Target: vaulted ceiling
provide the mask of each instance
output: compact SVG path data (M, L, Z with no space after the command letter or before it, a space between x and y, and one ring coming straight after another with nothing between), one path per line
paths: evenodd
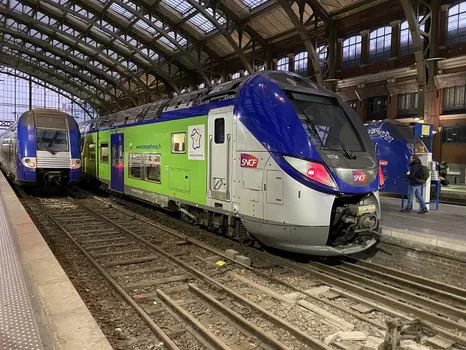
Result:
M181 93L184 89L203 83L208 86L238 67L250 73L264 65L264 58L274 48L297 33L297 26L309 32L319 27L325 28L332 21L385 1L381 0L302 0L289 2L285 0L146 0L3 0L0 6L0 65L11 67L41 79L63 90L80 97L102 113L124 109L152 101L162 94L170 92Z

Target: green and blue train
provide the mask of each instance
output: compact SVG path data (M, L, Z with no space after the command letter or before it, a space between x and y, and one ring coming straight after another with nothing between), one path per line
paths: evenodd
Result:
M96 180L108 190L139 199L181 214L185 220L242 241L256 240L267 246L298 253L334 256L361 252L377 244L380 217L379 186L384 182L373 145L363 124L353 110L335 94L318 86L310 80L288 72L266 71L209 88L184 94L92 120L81 125L83 174L85 179Z

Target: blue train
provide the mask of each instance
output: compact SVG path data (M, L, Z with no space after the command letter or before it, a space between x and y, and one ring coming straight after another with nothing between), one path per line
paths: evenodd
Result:
M60 111L48 109L32 109L22 114L18 120L11 128L0 135L0 168L16 183L22 185L47 186L62 186L78 182L81 176L80 133L78 125L73 117Z
M372 142L363 124L353 109L334 93L319 87L310 80L288 72L266 71L209 88L154 102L139 108L100 117L91 124L82 126L84 143L83 150L86 175L92 173L106 188L179 212L188 221L244 241L257 240L267 246L287 251L316 255L340 255L361 252L376 244L381 213L378 191L383 179Z
M416 146L414 143L414 133L412 128L405 124L395 120L383 120L385 121L375 122L367 125L367 129L368 133L375 145L378 160L382 170L384 177L385 184L381 192L402 194L406 194L408 190L408 183L404 177L409 170L409 163L410 156L414 153L420 153L429 152L428 148L421 138L416 138Z

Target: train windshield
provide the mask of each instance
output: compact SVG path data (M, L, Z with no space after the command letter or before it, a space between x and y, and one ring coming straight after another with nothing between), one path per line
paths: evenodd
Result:
M36 133L37 149L39 151L48 151L52 153L61 152L65 152L69 151L68 132L65 130L57 130L41 129L37 129Z
M322 149L331 150L343 150L347 153L351 151L363 151L364 149L360 139L354 127L336 99L329 97L291 92L287 92L287 95L293 105L296 112L303 126L307 132L314 145Z

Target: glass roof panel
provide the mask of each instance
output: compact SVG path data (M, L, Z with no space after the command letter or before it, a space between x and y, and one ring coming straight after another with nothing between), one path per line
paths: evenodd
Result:
M110 9L116 12L126 18L126 19L130 20L133 18L133 14L129 11L126 10L126 9L115 3L113 3L110 5Z
M185 15L189 13L195 9L186 1L184 0L162 0L162 2L168 5L172 8L179 12L180 14Z
M136 22L135 26L142 30L142 31L146 31L151 33L152 34L158 33L156 32L158 31L154 28L148 25L144 20L140 19Z
M213 23L200 13L197 13L195 16L191 17L188 21L192 23L206 32L209 32L215 29L215 27ZM211 8L207 8L206 11L207 12L218 21L220 25L224 25L226 23L226 19L221 16L218 14L214 15L213 11Z
M251 9L252 9L268 1L269 0L240 0Z
M165 37L161 36L163 37L160 37L158 41L159 41L163 43L173 49L174 49L178 48L170 41Z

